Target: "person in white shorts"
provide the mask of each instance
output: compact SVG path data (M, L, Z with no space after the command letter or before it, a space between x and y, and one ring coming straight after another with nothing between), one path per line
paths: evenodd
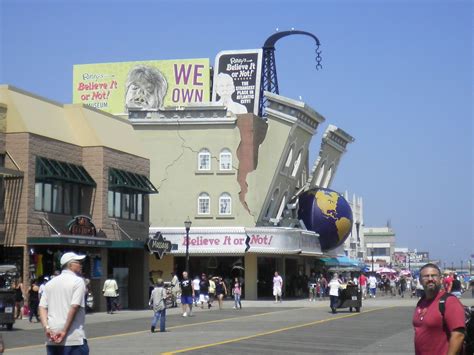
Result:
M278 273L279 272L275 271L273 279L273 294L275 297L275 303L280 302L282 302L282 293L283 281L281 277Z

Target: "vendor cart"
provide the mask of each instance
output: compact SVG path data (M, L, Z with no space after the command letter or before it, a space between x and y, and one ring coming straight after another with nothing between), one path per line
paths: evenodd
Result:
M355 308L356 312L360 312L362 305L362 292L357 285L347 285L346 288L340 290L338 304L337 308L349 308L350 312L352 312L352 309Z
M18 277L17 268L13 265L0 265L0 325L6 326L8 330L12 330L15 319L14 315L15 309L15 290L11 289L11 285L14 278Z

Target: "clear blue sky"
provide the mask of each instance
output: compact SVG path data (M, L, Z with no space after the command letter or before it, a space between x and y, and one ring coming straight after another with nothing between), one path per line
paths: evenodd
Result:
M214 58L219 50L260 48L277 27L281 30L298 29L314 33L322 42L323 70L315 71L314 46L309 37L292 36L277 42L276 57L280 94L296 99L301 98L327 119L312 142L311 164L318 152L322 134L328 124L335 124L356 138L341 162L333 187L341 193L346 190L364 198L365 226L384 226L389 218L397 236L397 246L416 248L448 263L465 261L474 253L473 210L473 7L468 0L433 1L423 0L403 1L170 1L42 1L0 0L1 32L0 83L9 84L63 103L72 102L72 70L73 64L187 58Z

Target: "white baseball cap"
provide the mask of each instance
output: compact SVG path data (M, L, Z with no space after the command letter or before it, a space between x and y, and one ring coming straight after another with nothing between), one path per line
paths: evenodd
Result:
M74 261L78 261L82 260L87 256L83 255L79 255L73 252L67 252L63 254L60 260L60 263L61 267L62 267L69 262Z

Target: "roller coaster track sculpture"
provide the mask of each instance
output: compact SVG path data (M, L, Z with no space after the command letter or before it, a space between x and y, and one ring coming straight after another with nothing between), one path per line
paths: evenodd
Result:
M312 37L315 41L316 45L316 69L318 70L322 68L321 61L322 61L321 52L319 49L320 45L319 39L311 33L304 31L293 30L289 31L278 32L270 36L265 42L263 48L263 64L261 81L260 92L259 116L263 118L266 116L265 109L267 104L267 100L264 95L264 91L279 94L279 92L277 76L275 60L275 43L280 39L287 36L300 34Z

